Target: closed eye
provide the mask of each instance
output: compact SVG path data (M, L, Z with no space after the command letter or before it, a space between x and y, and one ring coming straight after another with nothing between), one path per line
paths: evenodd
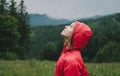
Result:
M74 25L70 25L71 29L73 26Z

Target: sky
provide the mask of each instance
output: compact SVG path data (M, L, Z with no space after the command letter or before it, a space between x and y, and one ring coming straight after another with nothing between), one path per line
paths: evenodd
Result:
M105 15L115 13L120 13L120 0L24 0L25 3L24 4L26 7L26 11L27 9L28 13L43 14L47 14L48 16L52 18L63 19L73 20L74 19L79 19L88 17L92 17L98 15ZM18 3L21 1L19 0L14 0Z

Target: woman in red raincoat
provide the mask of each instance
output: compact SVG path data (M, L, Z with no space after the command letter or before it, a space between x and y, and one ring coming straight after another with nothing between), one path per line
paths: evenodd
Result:
M56 68L54 76L89 76L88 72L83 60L80 52L84 49L90 39L92 35L92 30L85 24L77 21L75 22L74 22L70 25L69 26L65 26L65 28L61 33L61 34L64 38L65 40L63 49L59 58L56 64Z

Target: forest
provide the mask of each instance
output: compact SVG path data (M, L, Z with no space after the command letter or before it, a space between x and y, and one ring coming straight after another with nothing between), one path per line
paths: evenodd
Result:
M63 45L64 40L63 39L60 34L60 33L64 28L67 25L71 24L74 21L71 21L71 23L59 25L50 25L36 26L32 26L28 23L30 23L28 13L24 5L24 0L21 0L20 4L18 6L14 0L12 0L9 2L8 2L5 0L0 0L0 59L10 60L23 59L29 59L34 58L40 60L57 60L60 55ZM90 41L85 49L81 51L84 61L89 62L119 62L120 60L120 51L119 53L120 47L120 13L115 13L109 15L103 16L99 18L93 19L92 18L88 19L79 19L78 21L86 23L92 30L93 31L93 35Z
M92 29L93 33L93 35L91 39L86 48L82 51L81 51L83 58L86 62L116 62L120 61L120 51L119 53L120 47L119 48L120 44L120 13L115 13L117 14L112 14L100 17L100 18L95 19L89 18L91 19L82 19L78 20L78 21L86 23ZM69 24L61 25L51 26L53 25L48 25L32 27L32 34L31 47L28 55L30 56L28 57L34 57L42 60L43 59L53 60L57 60L59 56L63 46L63 39L60 34L63 29L64 29L65 25L69 25L70 23Z
M19 4L17 6L17 3L13 0L8 1L6 0L0 0L0 59L14 60L15 59L25 59L26 57L27 52L28 54L28 50L30 46L31 36L31 30L29 22L28 12L26 11L26 7L24 5L24 0L21 0Z

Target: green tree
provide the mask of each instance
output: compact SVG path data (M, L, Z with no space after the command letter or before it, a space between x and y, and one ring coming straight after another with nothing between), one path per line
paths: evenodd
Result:
M1 15L5 14L3 15L7 14L7 8L8 2L7 4L6 0L0 0L0 13Z
M31 31L30 33L30 27L28 14L24 5L24 1L22 0L21 1L19 5L18 12L18 19L19 25L18 23L19 27L18 26L19 29L18 30L21 36L19 40L19 45L18 52L20 55L21 59L23 59L27 56L26 55L28 52L30 45L30 35Z
M0 48L1 56L0 54L1 58L4 57L5 53L8 52L16 52L16 50L15 50L18 46L18 42L20 35L18 31L18 28L17 21L14 17L7 15L0 15Z
M43 54L44 59L55 60L57 60L58 57L56 56L58 56L57 53L56 47L56 43L51 42L47 44L46 45L44 49Z
M17 18L18 13L16 4L17 3L13 0L10 1L9 10L9 15L13 16Z
M95 61L98 62L107 62L120 61L120 56L119 58L120 54L120 51L119 53L120 46L119 48L120 44L120 43L118 43L114 41L108 41L110 42L101 49L100 50L97 54L95 58L96 58Z
M8 54L6 54L8 57L5 58L9 58L10 55L11 56L15 57L17 56L13 54L15 54L19 55L19 58L24 59L26 56L28 49L29 51L30 41L30 27L28 14L26 10L24 5L24 1L22 0L21 1L18 7L16 6L16 2L14 0L10 0L8 4L7 1L8 0L0 0L0 27L1 41L0 39L1 43L1 51L5 51L3 52ZM4 45L8 46L5 49ZM1 55L3 54L2 52ZM10 43L11 41L11 45ZM19 37L16 37L17 36ZM14 39L15 38L17 39Z

